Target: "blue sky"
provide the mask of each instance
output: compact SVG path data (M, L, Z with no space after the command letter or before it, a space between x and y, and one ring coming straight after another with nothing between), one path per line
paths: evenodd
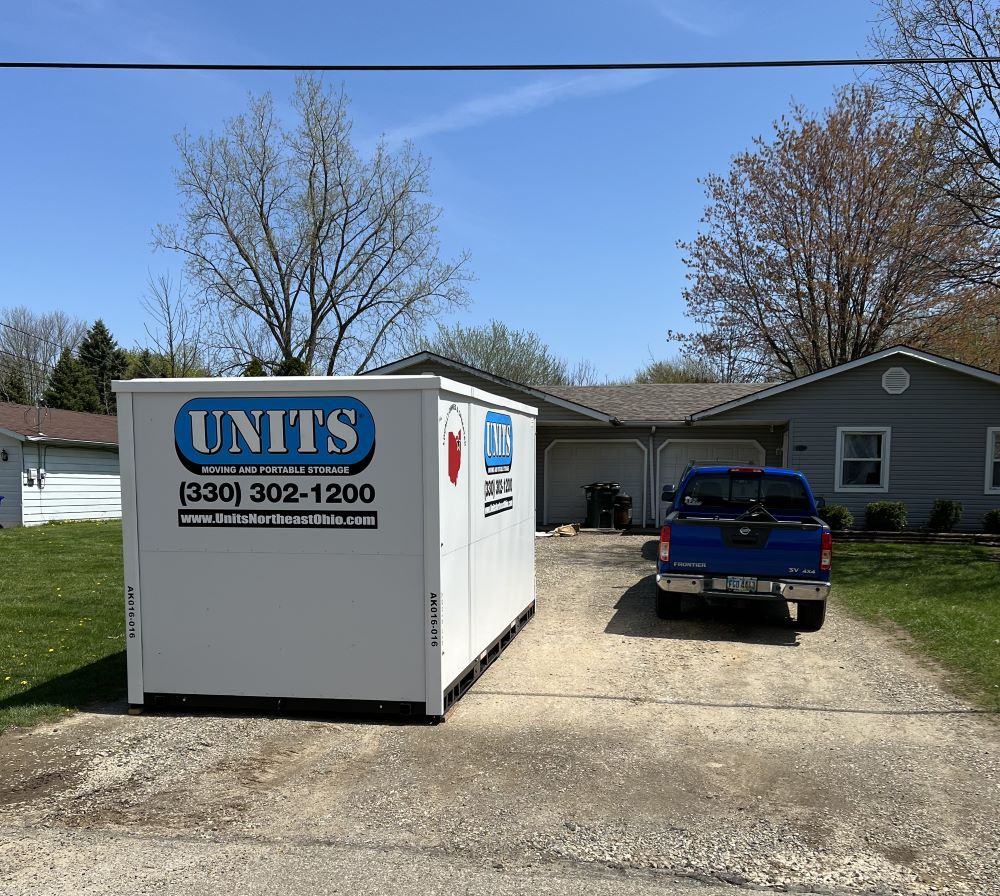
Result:
M433 199L444 209L439 231L445 256L468 249L475 277L464 322L478 324L496 316L514 327L534 329L561 357L590 360L604 376L620 377L674 349L664 341L667 329L687 329L681 296L685 271L675 242L694 236L705 203L697 178L720 171L795 100L817 110L828 104L833 90L857 74L851 69L645 73L348 74L342 80L351 99L356 141L367 148L383 134L393 143L410 138L432 161ZM449 0L357 2L126 3L113 0L37 0L0 6L0 59L23 60L304 63L545 62L834 57L863 56L877 9L871 0L824 4L785 0L562 0L484 4ZM21 303L40 311L59 308L89 320L101 315L124 346L143 339L144 314L139 302L150 273L179 270L178 259L151 249L151 230L177 218L174 135L183 128L204 134L244 108L248 94L270 90L283 105L294 83L291 74L82 72L0 70L4 125L0 153L0 308Z

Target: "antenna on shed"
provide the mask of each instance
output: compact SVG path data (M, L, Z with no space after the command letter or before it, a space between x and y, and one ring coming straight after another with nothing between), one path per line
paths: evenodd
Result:
M41 398L36 404L36 432L39 436L43 434L42 425L43 420L48 416L48 409L43 400Z

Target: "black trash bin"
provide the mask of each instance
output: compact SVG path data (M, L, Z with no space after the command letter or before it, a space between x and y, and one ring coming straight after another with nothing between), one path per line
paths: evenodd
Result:
M600 483L597 492L597 502L599 506L598 523L598 528L613 528L614 522L614 500L621 488L620 484L616 483Z
M612 528L614 518L614 497L620 490L619 483L594 482L582 487L585 493L586 507L586 516L583 524L585 528Z
M624 493L616 496L613 501L614 509L614 528L622 530L630 527L632 522L632 497Z
M584 489L586 505L585 518L583 522L583 527L588 528L599 528L599 519L600 507L598 499L598 491L602 484L600 483L592 483L581 487Z

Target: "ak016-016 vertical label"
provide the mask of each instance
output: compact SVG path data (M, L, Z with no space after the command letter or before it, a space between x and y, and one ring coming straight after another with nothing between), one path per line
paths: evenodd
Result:
M132 585L128 585L126 595L126 613L128 638L133 639L136 637L136 605L135 590Z
M441 646L440 605L439 594L432 592L429 595L429 626L428 630L429 644L432 648L437 648Z
M484 516L488 517L513 509L513 430L511 416L490 410L486 415L484 427L484 458L486 477L484 485Z

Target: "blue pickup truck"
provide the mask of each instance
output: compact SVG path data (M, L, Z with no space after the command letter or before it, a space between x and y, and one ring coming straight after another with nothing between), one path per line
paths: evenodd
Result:
M695 595L715 604L754 601L796 602L798 629L811 632L822 628L830 586L832 543L831 529L818 517L817 503L803 474L788 469L719 465L692 465L686 470L676 488L665 486L663 499L671 502L661 530L657 574L657 615L663 619L680 616L682 596Z

